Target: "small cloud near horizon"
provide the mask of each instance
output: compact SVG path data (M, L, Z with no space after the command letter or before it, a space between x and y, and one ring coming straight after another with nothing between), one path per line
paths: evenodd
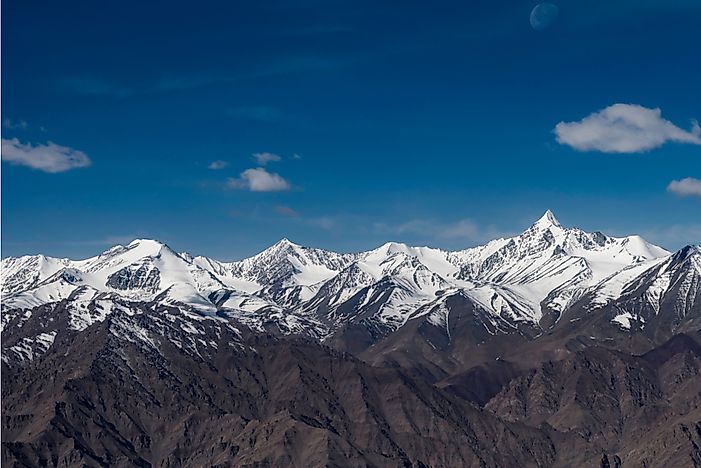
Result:
M458 241L481 242L514 235L516 233L503 231L491 226L482 226L470 219L462 219L454 221L438 221L434 219L415 219L393 225L382 222L377 222L372 225L375 232L381 235L412 236L420 236L425 242Z
M701 129L697 121L692 121L692 127L690 131L684 130L661 116L661 108L647 108L639 105L618 103L593 113L579 121L558 123L554 129L558 143L568 146L579 151L597 151L605 153L637 153L646 152L661 147L666 143L671 142L701 145Z
M252 155L257 164L263 166L267 165L270 162L277 162L282 160L282 157L276 154L268 152L259 152Z
M284 216L290 217L294 217L296 218L300 216L300 215L297 211L290 207L285 205L276 205L273 209L275 212Z
M311 226L319 228L325 230L332 230L337 226L337 222L333 218L325 216L320 217L312 218L307 220L307 224Z
M220 160L215 160L208 165L208 169L213 170L220 170L225 168L230 164L226 161Z
M67 76L60 80L59 83L63 89L67 90L76 94L98 96L110 96L118 98L124 98L135 93L136 89L123 85L91 76Z
M22 130L26 130L28 127L28 123L24 120L22 120L14 121L8 118L7 118L2 121L2 125L4 128L13 130L17 129Z
M290 183L278 174L269 172L265 168L259 167L257 168L251 168L244 171L240 174L239 178L229 178L226 185L230 188L246 190L254 192L271 192L286 191L291 188Z
M16 138L10 139L2 139L2 161L15 165L20 165L28 167L48 173L58 173L67 171L78 168L88 167L92 163L90 159L84 152L50 142L43 144L32 145L31 143L23 144Z
M672 252L674 252L687 245L700 245L701 233L701 224L692 224L684 225L681 224L677 225L669 225L642 229L639 234L646 240L664 248Z
M667 191L681 197L701 197L701 180L690 177L678 180L672 180L667 187Z

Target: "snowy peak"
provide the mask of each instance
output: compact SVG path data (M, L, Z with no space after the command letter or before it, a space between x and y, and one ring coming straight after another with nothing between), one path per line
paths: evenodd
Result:
M610 237L599 232L589 233L577 228L566 228L559 223L550 210L521 234L511 238L492 242L486 246L472 249L455 254L454 259L461 268L457 278L478 283L487 283L504 288L517 295L519 303L531 311L531 315L538 320L548 311L559 315L574 302L586 288L596 285L600 281L632 265L668 256L669 252L651 244L636 236L620 238Z
M261 254L269 252L288 252L297 250L302 248L302 246L291 241L287 238L283 238L277 242L270 247L264 250Z
M396 254L413 255L412 251L413 249L407 245L403 243L395 242L388 242L370 252L380 255L390 256Z
M69 259L57 259L40 255L30 255L19 257L9 257L2 260L2 290L3 296L15 293L35 287L38 283L53 275L57 272L71 264Z
M685 322L701 319L701 248L691 245L683 248L667 258L641 263L620 272L601 282L593 291L593 298L590 304L594 308L611 305L615 313L611 317L611 322L625 330L638 329L654 334L659 333L671 335Z
M548 209L531 227L536 229L543 230L551 228L562 228L562 226L556 218L552 211Z
M76 263L82 264L86 265L87 269L93 271L99 270L121 264L125 265L144 262L147 259L153 259L159 257L164 251L172 255L180 256L164 243L155 240L147 239L136 239L125 246L119 245L113 247L105 251L95 258L82 261Z
M622 238L613 238L615 243L620 246L619 252L629 255L639 262L667 256L671 253L666 250L653 244L649 243L639 236L634 235Z
M670 268L678 266L687 262L692 263L696 266L701 267L701 246L697 245L687 245L675 253L672 257L670 261Z
M119 245L111 248L95 257L76 261L39 256L23 260L21 266L17 266L17 259L3 259L3 284L8 283L7 295L3 299L3 307L13 309L30 308L40 304L59 301L73 297L81 291L89 290L96 294L112 295L126 300L147 302L157 299L162 303L178 306L194 307L203 312L215 312L215 308L206 298L210 293L225 287L215 276L178 254L163 243L148 239L137 239L125 246Z
M295 247L299 248L303 247L301 245L296 243L285 237L285 238L280 239L274 246L287 247Z
M142 238L140 239L135 239L128 244L127 247L134 248L139 247L145 249L151 249L155 251L159 251L162 248L166 246L166 244L154 239L150 239Z
M542 217L533 224L520 235L513 239L512 245L505 248L511 250L521 258L547 251L552 247L557 245L562 247L568 232L557 220L551 211L547 210Z
M230 264L231 274L242 279L254 282L263 287L271 285L302 285L309 286L331 278L346 266L355 257L351 255L346 255L320 249L304 247L291 242L287 239L282 240L258 254L246 259Z
M520 235L510 239L511 247L504 246L522 256L545 254L549 255L563 254L583 257L587 257L589 253L598 252L613 259L617 262L639 262L667 256L670 252L647 242L639 236L634 235L620 238L607 236L599 232L587 232L575 227L565 227L560 224L551 211L547 210L544 215Z

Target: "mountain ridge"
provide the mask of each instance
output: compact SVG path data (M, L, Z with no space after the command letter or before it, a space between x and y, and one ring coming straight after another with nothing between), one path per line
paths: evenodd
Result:
M480 323L493 333L523 332L534 337L557 324L565 312L582 298L593 295L588 307L600 308L624 295L626 286L664 260L696 253L692 246L673 254L636 236L614 237L563 227L549 209L519 236L494 240L482 246L453 251L388 242L372 250L354 253L340 253L299 245L285 238L250 258L229 262L174 251L165 243L150 239L136 239L125 246L117 245L96 256L81 260L59 259L38 255L2 259L3 327L32 308L65 301L75 324L89 325L123 303L150 303L182 308L206 317L235 319L256 330L274 330L283 334L301 334L328 341L349 330L362 331L368 347L424 314L438 324L440 311L450 321L444 298L459 297L458 303L468 301L480 317ZM88 316L84 310L103 310Z
M2 259L2 307L3 465L172 466L611 466L701 465L701 395L701 248L692 245L670 253L635 236L620 238L563 227L549 211L521 234L469 249L451 251L389 242L366 252L343 254L301 246L284 239L251 258L229 263L177 252L162 242L141 238L84 260L56 259L41 255Z

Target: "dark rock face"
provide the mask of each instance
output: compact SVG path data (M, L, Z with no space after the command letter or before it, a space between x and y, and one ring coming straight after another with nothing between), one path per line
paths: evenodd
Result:
M554 441L546 431L510 423L419 380L411 379L398 370L371 367L351 356L308 341L282 339L261 335L243 336L227 326L203 325L197 338L208 345L187 346L175 328L159 331L159 319L115 314L106 321L75 335L70 341L23 367L3 366L3 465L102 466L550 466L557 456Z
M594 347L575 353L563 361L545 363L514 379L486 404L486 408L507 421L518 421L537 427L548 425L563 433L576 433L582 437L580 450L590 450L595 447L605 453L600 466L698 466L701 454L701 405L701 346L688 336L679 335L663 345L641 356L635 356L603 348Z
M149 291L157 291L159 286L160 276L158 269L149 264L144 264L134 268L126 267L111 275L107 280L107 285L115 289L121 290L138 289L143 289Z
M312 340L254 333L229 320L195 319L187 312L144 305L140 310L119 311L81 331L61 330L47 352L30 361L2 363L2 466L627 466L697 466L701 461L701 347L697 336L680 335L640 356L599 346L584 347L555 360L536 358L517 361L493 360L466 370L431 376L394 367L374 367L345 352L326 347ZM525 354L534 341L512 347L516 354Z

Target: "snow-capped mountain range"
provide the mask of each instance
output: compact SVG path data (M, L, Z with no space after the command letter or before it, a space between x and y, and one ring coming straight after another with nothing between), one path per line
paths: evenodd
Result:
M70 329L81 330L119 310L130 310L133 305L179 309L195 320L233 320L254 329L328 339L350 324L362 324L378 339L425 315L436 324L443 323L449 334L449 298L459 297L476 308L490 333L508 332L526 325L536 334L555 323L576 303L586 300L586 310L599 309L619 300L612 324L630 330L632 321L644 325L647 315L659 313L666 300L679 317L698 307L701 272L701 248L692 245L673 254L636 236L614 237L563 227L549 210L519 236L494 240L483 246L457 251L448 251L427 247L414 247L391 242L366 252L343 254L301 246L284 239L255 256L231 263L178 252L156 240L138 239L125 246L117 246L86 260L61 259L38 255L2 259L2 327L21 327L37 308L60 305L68 311ZM46 329L35 340L50 342L52 330Z

